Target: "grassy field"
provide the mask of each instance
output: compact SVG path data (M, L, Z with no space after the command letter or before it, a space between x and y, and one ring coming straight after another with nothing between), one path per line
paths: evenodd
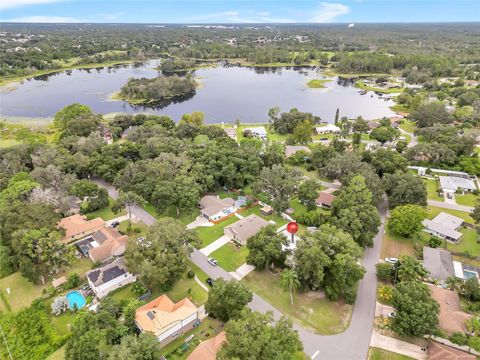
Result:
M87 214L86 215L88 219L93 219L99 217L106 221L113 219L126 214L126 210L119 213L115 213L112 211L112 207L114 203L113 199L109 197L109 206Z
M369 350L368 356L368 360L415 360L412 358L407 356L392 352L382 349L371 347Z
M475 206L480 198L479 196L469 193L464 194L466 195L455 195L455 199L457 203L457 204L466 206L475 207Z
M198 341L192 341L189 345L184 352L180 353L176 350L183 345L185 341L185 339L191 335L195 335L196 340L202 341L213 337L217 335L222 329L221 323L211 318L207 317L201 322L200 326L197 327L188 332L169 344L165 346L162 350L162 354L169 360L185 360L190 354L194 350L198 343Z
M374 92L386 94L399 93L403 92L405 90L402 88L381 88L368 85L363 81L360 80L355 83L355 87L368 91L374 91Z
M404 237L397 235L386 229L383 239L382 244L381 254L381 258L390 257L394 257L398 258L402 255L414 255L414 243L413 239ZM424 238L427 238L426 233Z
M438 180L422 179L426 187L427 191L427 195L428 199L439 201L444 201L444 197L439 195L439 184Z
M135 239L138 237L144 237L148 231L149 227L143 223L141 222L136 223L132 223L132 228L129 232L128 229L129 221L127 220L122 222L121 222L117 229L118 230L122 233L123 233L129 236L129 238L133 238ZM135 232L136 229L140 229L136 231Z
M157 219L164 217L171 217L179 221L183 224L186 225L194 221L195 219L200 213L199 209L195 208L190 210L186 210L180 211L180 214L178 215L175 207L173 206L170 207L162 213L157 210L153 205L147 203L143 208L151 215Z
M299 216L304 214L308 211L306 206L299 201L297 197L293 198L289 201L289 205L294 211L292 217L296 219ZM313 211L317 213L322 213L326 215L330 215L330 211L322 208L316 207L315 211L314 209Z
M450 243L447 243L447 248L452 251L464 253L468 253L472 255L476 255L476 256L480 255L480 243L477 243L478 235L475 229L464 228L459 231L463 233L463 235L458 245Z
M310 88L325 88L325 83L333 81L330 79L313 79L309 81L305 84Z
M202 243L201 248L205 247L219 238L224 235L224 229L225 227L234 223L240 219L235 216L232 216L226 220L212 226L207 227L205 226L197 227L196 229L199 237Z
M245 277L242 281L247 286L283 313L290 316L293 320L319 334L328 335L341 332L347 328L350 321L352 306L344 304L340 302L333 302L323 297L317 296L317 293L296 294L294 300L294 305L291 305L289 294L282 289L279 284L280 280L280 275L274 275L268 271L262 272L258 272L254 271Z
M400 128L407 132L412 133L414 133L415 129L415 125L412 121L405 119L403 119L401 125L400 123Z
M246 262L246 258L248 254L248 248L245 246L237 247L231 243L228 243L223 246L217 250L213 252L210 256L215 258L218 262L221 267L227 271L234 271Z

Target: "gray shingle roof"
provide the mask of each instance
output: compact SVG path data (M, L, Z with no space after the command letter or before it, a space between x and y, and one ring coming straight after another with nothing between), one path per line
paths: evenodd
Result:
M451 253L447 250L430 248L431 247L423 247L423 262L425 269L429 271L431 275L431 277L440 280L445 280L449 277L455 274L454 270L453 261Z

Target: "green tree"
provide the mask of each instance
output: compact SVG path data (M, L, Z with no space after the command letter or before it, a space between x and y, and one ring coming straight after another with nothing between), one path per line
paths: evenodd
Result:
M374 167L378 175L381 177L388 173L393 173L397 171L406 171L408 163L406 159L397 152L390 149L379 148L375 151L371 153L369 152L364 153L364 159Z
M130 331L131 333L135 333L137 329L137 327L135 321L136 311L142 304L139 300L135 299L132 299L127 302L123 309L124 323L124 324Z
M373 245L373 238L377 233L380 222L380 217L377 209L372 204L372 195L365 183L365 179L361 176L355 176L350 181L347 187L343 187L340 193L334 201L332 208L332 223L339 228L349 233L360 246L364 247Z
M395 128L388 126L389 127L381 126L372 130L369 135L372 139L379 141L382 145L388 142L392 141L398 137L400 133L398 129L393 129Z
M296 143L303 144L307 144L311 142L312 141L313 127L312 123L308 120L304 120L296 126L293 132L293 138L295 142Z
M108 360L156 360L161 358L161 353L160 344L153 333L142 333L139 335L128 335L122 338L120 344L113 346L111 351L108 356Z
M392 264L386 263L379 263L377 264L376 265L376 273L377 277L379 280L391 282L393 280L394 272L394 267Z
M292 329L292 323L288 318L283 317L278 321L274 323L272 313L262 314L244 309L239 319L229 321L225 327L227 337L227 341L217 354L217 359L221 360L242 359L264 359L291 360L295 353L302 350L302 344L299 339L298 333Z
M215 282L208 295L208 299L205 305L206 312L211 316L223 322L227 322L231 319L235 319L239 317L242 310L252 300L253 295L249 289L244 285L242 283L235 280L226 281L222 278L218 278Z
M410 114L410 119L415 123L417 127L421 128L432 127L433 125L438 123L443 124L448 124L453 122L453 116L446 109L445 104L438 102L431 102L419 105L417 109Z
M201 126L203 125L205 116L203 112L193 112L190 114L184 114L181 119L179 124L187 124L197 126Z
M184 274L188 267L188 256L192 250L190 245L199 246L198 236L194 230L188 230L178 221L171 218L162 218L150 227L148 232L144 241L128 241L127 248L125 254L125 259L129 270L133 273L138 274L140 278L148 287L158 289L167 290Z
M287 243L286 238L281 234L277 234L275 226L270 225L260 230L256 235L249 238L246 245L249 250L246 260L248 264L255 266L258 271L263 270L270 266L283 266L286 259L286 253L281 247Z
M271 204L275 211L279 213L288 208L289 204L289 200L295 191L295 187L301 177L301 173L297 170L289 169L277 164L269 168L263 168L259 176L257 181L254 185L254 190L258 193L263 193Z
M388 227L391 231L395 233L403 236L410 237L414 234L422 230L423 228L422 222L425 218L427 214L425 210L421 207L417 205L404 205L394 208L391 212L390 217L388 223Z
M308 179L300 183L298 187L297 194L298 192L298 198L302 203L306 205L307 210L311 211L315 209L316 205L315 201L319 194L319 187L317 181L314 179Z
M391 326L394 331L404 336L420 336L432 333L436 328L438 321L439 305L432 297L430 291L426 285L417 281L400 282L394 289L393 298L393 306L395 310L395 317L393 318Z
M428 271L423 267L422 263L415 258L411 256L402 256L399 261L396 265L396 270L397 278L400 282L404 282L422 280L428 275Z
M334 124L337 125L339 120L339 108L336 109Z
M129 220L129 226L131 226L132 214L132 209L136 206L142 206L146 203L144 198L132 191L127 192L122 192L119 197L115 202L112 208L113 212L117 213L126 208L128 214Z
M284 269L286 270L282 271L280 281L280 285L285 291L289 292L292 306L294 302L293 297L294 293L298 290L300 286L300 282L298 278L298 274L292 269Z
M54 119L54 124L58 129L63 130L65 129L70 121L76 118L86 115L86 116L93 115L91 108L85 105L82 105L78 103L74 103L65 107L56 113Z
M397 206L411 204L425 206L427 203L427 193L425 185L421 179L409 173L396 172L395 174L386 174L383 179L383 183L388 197L390 207L393 208Z

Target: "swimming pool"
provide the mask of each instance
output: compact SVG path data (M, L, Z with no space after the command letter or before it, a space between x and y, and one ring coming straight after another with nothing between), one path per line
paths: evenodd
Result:
M68 300L70 309L74 309L75 304L77 309L80 309L84 307L86 303L86 300L82 294L78 291L71 291L73 292L69 292L66 296Z
M478 279L478 275L477 272L469 270L464 269L464 273L465 279L476 278Z

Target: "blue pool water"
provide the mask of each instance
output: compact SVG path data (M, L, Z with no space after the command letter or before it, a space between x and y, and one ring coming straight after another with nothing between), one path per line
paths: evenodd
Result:
M466 279L475 278L479 277L478 276L477 273L473 271L467 270L464 269L464 275Z
M66 296L69 302L69 305L70 309L73 309L75 304L78 310L84 307L86 303L86 299L84 297L80 292L76 291L69 292Z

